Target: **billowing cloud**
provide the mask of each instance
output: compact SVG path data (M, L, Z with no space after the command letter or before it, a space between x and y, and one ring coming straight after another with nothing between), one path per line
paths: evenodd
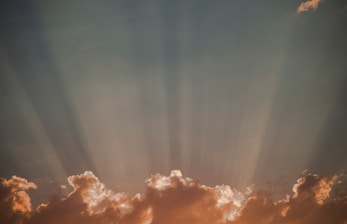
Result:
M284 199L274 202L269 192L259 192L248 199L237 218L230 223L232 224L248 224L252 223L263 224L303 224L324 223L345 224L347 221L347 193L331 195L332 186L337 183L339 176L327 177L321 177L317 175L310 174L305 177L299 179L293 188L294 194L291 196L287 195Z
M74 224L78 223L91 224L172 224L176 223L189 224L265 224L342 223L347 222L347 192L331 194L334 185L342 178L337 176L326 177L310 174L300 178L294 186L292 195L287 195L284 199L275 201L269 191L257 191L253 193L250 188L241 193L227 185L223 185L212 187L206 186L188 177L183 177L181 171L175 170L168 176L156 174L146 180L146 190L144 194L138 194L131 196L125 193L118 193L108 189L92 172L88 171L80 175L69 176L68 182L73 188L72 192L65 196L52 197L47 203L39 205L34 211L31 210L30 199L25 191L31 188L36 188L36 185L22 178L14 177L9 180L1 179L0 197L0 223L15 224Z
M228 186L207 187L192 179L182 177L181 171L171 171L171 176L163 176L159 174L154 175L146 181L147 187L145 194L137 194L131 197L124 193L116 193L107 189L92 173L87 171L83 174L69 177L68 182L74 189L66 198L55 198L46 204L40 205L30 219L27 220L26 224L53 223L63 223L67 224L80 223L94 224L101 223L126 223L130 224L151 223L164 223L168 224L179 223L204 223L213 224L222 223L233 218L245 200L243 194L232 189Z
M306 1L301 3L297 9L297 13L301 13L307 11L311 9L315 10L319 7L317 6L323 1L321 0L308 0Z
M26 192L26 190L31 189L36 189L36 185L33 183L26 180L26 179L14 176L8 180L0 178L0 223L21 224L25 218L28 218L31 214L31 204L29 195Z

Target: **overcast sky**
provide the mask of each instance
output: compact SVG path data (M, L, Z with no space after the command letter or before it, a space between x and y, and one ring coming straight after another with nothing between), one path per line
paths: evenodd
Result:
M229 184L238 188L254 183L260 185L285 179L293 182L305 168L316 173L333 173L347 168L347 2L340 0L311 1L300 6L301 1L295 0L234 1L230 0L134 1L91 1L87 0L59 1L46 0L28 1L13 0L0 2L0 177L16 175L40 182L51 180L62 182L68 176L90 170L111 188L133 192L143 189L143 180L155 172L167 174L173 169L180 169L185 174L208 184Z

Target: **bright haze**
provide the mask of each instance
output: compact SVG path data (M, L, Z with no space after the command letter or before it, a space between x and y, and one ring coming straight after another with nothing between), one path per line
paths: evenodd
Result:
M342 187L347 160L347 2L342 0L249 0L188 0L102 1L4 0L0 4L0 176L0 217L0 223L18 224L29 223L84 223L89 224L134 223L233 223L237 224L264 223L318 223L346 223L346 192L331 194L337 185ZM62 220L71 213L74 219Z

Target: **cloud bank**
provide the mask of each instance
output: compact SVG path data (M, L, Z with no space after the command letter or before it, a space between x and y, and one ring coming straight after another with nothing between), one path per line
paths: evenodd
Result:
M68 182L74 189L66 196L60 196L52 197L47 203L39 205L35 210L31 210L30 197L25 191L36 188L36 184L15 176L8 180L0 178L0 223L13 224L74 224L78 223L91 224L172 224L255 224L295 224L326 223L343 224L347 223L347 191L333 192L334 186L341 180L342 176L325 177L309 174L299 179L293 187L293 195L288 195L283 199L274 201L269 191L260 191L252 192L248 187L244 192L240 192L227 185L208 187L188 177L183 177L180 171L175 170L168 176L156 174L146 180L146 193L130 196L125 193L117 193L107 189L93 173L88 171L80 175L69 176Z
M315 10L319 7L317 6L323 1L321 0L307 0L309 1L302 2L297 9L297 13L300 13L305 12L311 9Z

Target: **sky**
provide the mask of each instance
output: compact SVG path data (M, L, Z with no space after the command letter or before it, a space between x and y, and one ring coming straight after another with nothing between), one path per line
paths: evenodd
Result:
M200 0L93 1L89 0L58 1L46 0L12 0L0 2L0 178L0 198L7 192L19 192L25 202L30 194L33 207L46 203L51 194L61 194L61 202L78 201L84 209L93 207L85 193L95 186L103 186L113 192L143 193L142 197L125 199L138 219L144 219L160 207L158 200L148 196L173 189L188 188L205 198L204 202L217 193L225 191L213 186L226 185L240 190L244 198L239 208L245 216L232 221L236 223L255 223L247 217L247 209L254 209L251 199L268 201L268 195L257 193L247 196L248 186L270 187L281 196L288 193L290 198L275 203L269 213L278 213L297 205L307 192L316 195L309 204L318 208L317 213L324 214L332 208L317 199L321 188L334 186L347 167L347 31L347 2L342 0L266 0L262 1ZM5 222L22 224L31 214L28 223L35 223L47 216L51 203L36 211L27 204L19 209L24 215L17 220ZM154 177L164 178L165 189L150 184L158 180ZM204 218L211 223L225 211L218 210L213 216ZM292 221L300 212L294 213L284 223L300 223ZM162 223L163 219L150 216L153 223ZM142 223L137 220L123 221L114 223ZM20 198L13 197L12 210ZM111 223L97 219L89 223ZM335 223L344 224L346 216ZM203 184L194 183L188 176ZM297 189L292 193L292 188L296 183ZM271 223L265 216L264 223ZM171 170L179 170L180 176ZM277 219L271 219L276 223L282 223Z

